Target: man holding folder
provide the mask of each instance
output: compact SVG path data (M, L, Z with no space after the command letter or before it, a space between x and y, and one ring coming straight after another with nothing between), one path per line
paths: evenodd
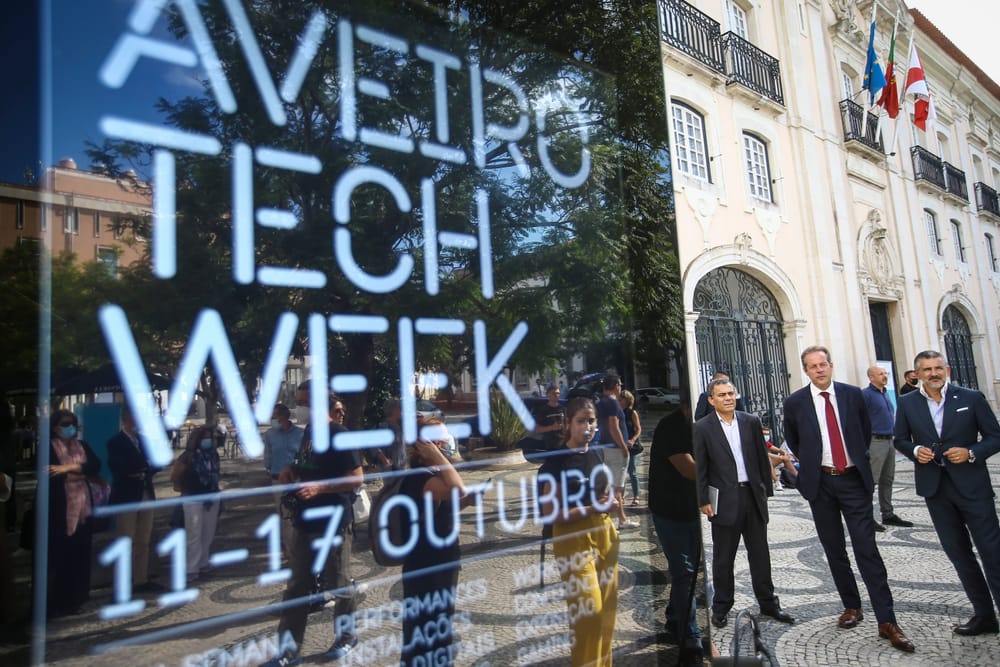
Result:
M728 623L728 614L734 603L734 561L741 537L745 543L753 588L762 614L784 623L794 623L793 617L781 609L778 597L774 593L766 527L768 519L767 498L773 494L769 463L760 420L754 415L736 410L736 389L729 378L713 380L708 387L708 400L714 410L696 422L694 447L700 508L712 524L714 598L712 604L712 624L722 628Z

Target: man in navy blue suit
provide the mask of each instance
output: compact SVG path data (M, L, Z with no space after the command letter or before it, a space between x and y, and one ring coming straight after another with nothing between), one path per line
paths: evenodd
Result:
M999 632L998 622L993 600L1000 606L1000 531L991 480L985 460L1000 449L1000 426L983 393L949 384L950 370L940 352L929 350L918 353L914 362L921 384L920 390L908 394L900 399L895 428L895 448L915 462L915 482L917 494L924 498L944 551L952 563L973 606L974 616L967 622L954 628L956 634L967 636ZM972 551L973 542L983 562L982 569Z
M908 652L914 651L914 647L897 623L885 566L876 545L872 504L874 485L868 456L871 428L869 417L859 387L832 381L833 366L828 349L820 346L810 346L801 355L802 367L812 383L790 395L784 402L784 435L790 448L800 461L798 491L809 501L818 536L823 548L837 589L845 609L837 621L840 628L853 628L863 619L860 594L846 550L844 523L850 535L856 562L868 592L878 623L878 636L888 639L894 648Z

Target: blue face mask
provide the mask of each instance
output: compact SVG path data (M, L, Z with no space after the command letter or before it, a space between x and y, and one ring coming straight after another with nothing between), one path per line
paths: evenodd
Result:
M60 426L59 429L61 434L63 438L71 439L77 436L77 427L74 425L69 425L67 426Z
M214 443L212 438L201 439L200 445L202 449L207 450L213 449Z

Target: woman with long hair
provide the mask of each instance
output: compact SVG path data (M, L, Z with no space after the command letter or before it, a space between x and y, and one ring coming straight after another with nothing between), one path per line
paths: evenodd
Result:
M574 636L571 652L572 665L606 667L612 665L612 645L617 607L619 538L609 513L617 509L617 501L610 489L610 471L604 463L600 451L589 447L597 425L595 406L589 398L574 398L566 407L563 450L546 460L540 469L542 516L553 524L553 549L561 578L567 585L567 603L570 626Z
M402 483L400 493L411 497L419 511L419 537L414 547L404 559L402 567L403 594L407 600L432 600L435 604L405 604L401 663L403 667L419 664L452 665L454 660L449 649L453 639L451 628L454 611L454 589L458 582L460 559L458 514L461 510L466 488L445 452L453 450L454 441L440 418L420 420L421 436L414 445L410 460L410 469ZM433 636L422 634L428 624L440 626L440 618L447 618L447 632L437 632ZM439 539L432 541L429 535L430 530ZM430 656L425 663L416 660Z
M98 473L102 463L88 444L79 438L79 423L73 412L61 409L55 411L51 418L50 463L48 467L49 483L49 545L47 605L49 616L56 616L80 613L82 605L89 599L91 566L92 528L89 518L93 510L87 477Z
M625 422L627 433L626 443L630 449L630 453L627 471L632 492L632 506L638 506L639 484L636 469L637 461L639 454L631 451L638 442L642 432L641 422L638 413L635 409L635 397L629 390L623 390L619 397L619 402L625 415ZM620 497L618 502L624 502L624 497Z
M171 473L171 480L175 490L180 492L182 496L195 496L219 492L220 462L215 439L215 429L211 426L202 426L192 431L188 439L185 449L174 463ZM217 497L184 503L183 508L186 537L186 568L188 580L196 579L208 570L212 542L215 536L221 500Z

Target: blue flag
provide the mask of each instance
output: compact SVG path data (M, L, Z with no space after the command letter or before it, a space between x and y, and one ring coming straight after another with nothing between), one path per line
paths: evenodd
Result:
M864 73L863 88L869 90L870 96L869 106L873 106L876 98L887 83L882 68L879 63L874 44L876 26L873 19L870 29L870 38L868 46L867 57Z

